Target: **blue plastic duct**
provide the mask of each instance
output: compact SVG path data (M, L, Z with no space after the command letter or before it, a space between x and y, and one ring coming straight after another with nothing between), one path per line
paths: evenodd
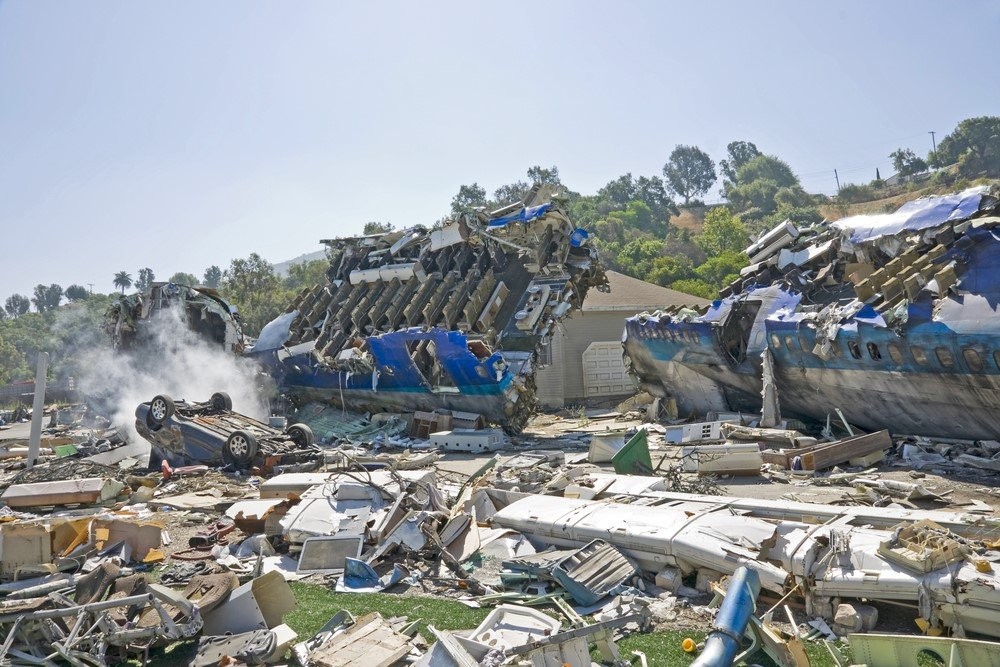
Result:
M743 636L750 619L755 611L757 597L760 590L760 581L757 572L741 565L732 576L726 595L717 615L712 631L706 639L704 649L690 667L730 667L740 650Z

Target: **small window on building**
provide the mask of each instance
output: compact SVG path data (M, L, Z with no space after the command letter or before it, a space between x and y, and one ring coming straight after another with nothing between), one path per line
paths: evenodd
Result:
M918 364L925 365L929 363L928 359L922 347L914 345L910 345L910 351L914 359Z
M889 342L887 345L890 357L895 364L902 364L904 361L903 351L900 345L894 342Z
M866 347L869 355L872 360L881 360L881 354L877 345L873 342L869 342Z
M857 341L852 340L848 342L848 347L852 357L855 359L861 359L862 355L861 352L860 347Z
M780 337L776 334L771 334L771 342L774 349L781 349L782 346Z
M792 336L785 336L784 341L786 347L790 350L794 349L795 345L794 346L795 340Z
M963 351L963 355L966 363L971 371L976 372L981 372L983 369L983 362L981 357L976 350L969 348L965 348Z
M954 360L953 355L950 349L943 347L935 347L935 353L940 364L944 367L952 367L954 364Z

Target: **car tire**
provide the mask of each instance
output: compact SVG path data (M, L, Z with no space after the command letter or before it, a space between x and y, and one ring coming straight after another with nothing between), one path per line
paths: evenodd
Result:
M174 403L170 397L166 395L156 395L150 402L149 416L153 425L160 426L170 417L175 413L175 407Z
M232 400L228 393L222 392L217 392L211 395L210 404L212 408L217 411L231 411L233 406Z
M223 452L224 460L232 464L238 469L244 469L250 466L259 451L258 443L255 437L250 432L239 430L230 434L223 448Z
M298 446L303 448L311 446L315 440L314 435L310 427L303 423L297 423L290 426L285 430L285 434L289 436Z

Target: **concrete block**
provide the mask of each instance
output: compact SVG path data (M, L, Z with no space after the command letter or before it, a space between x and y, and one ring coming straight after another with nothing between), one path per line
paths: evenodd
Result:
M676 594L682 583L682 572L677 568L667 567L656 575L654 581L655 585L664 589L672 593Z
M711 583L718 583L723 577L723 573L708 569L699 569L697 575L696 584L695 588L700 592L705 593L711 592Z
M871 605L842 603L837 607L834 617L834 631L839 635L843 635L858 632L866 632L874 629L878 619L878 610Z

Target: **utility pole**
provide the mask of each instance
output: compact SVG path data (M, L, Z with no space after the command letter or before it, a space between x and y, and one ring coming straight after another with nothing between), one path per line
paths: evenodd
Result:
M839 194L841 187L840 188L839 176L837 172L837 169L834 169L834 172L837 186L837 190L838 194Z
M28 468L33 467L40 453L40 444L46 389L46 377L49 359L48 352L40 352L37 357L32 418L29 433L29 449L26 464Z
M93 295L93 283L88 283L89 289L90 294Z
M934 131L929 131L930 136L931 134L932 140L932 145L933 151L936 151L936 141L935 136L936 132Z

